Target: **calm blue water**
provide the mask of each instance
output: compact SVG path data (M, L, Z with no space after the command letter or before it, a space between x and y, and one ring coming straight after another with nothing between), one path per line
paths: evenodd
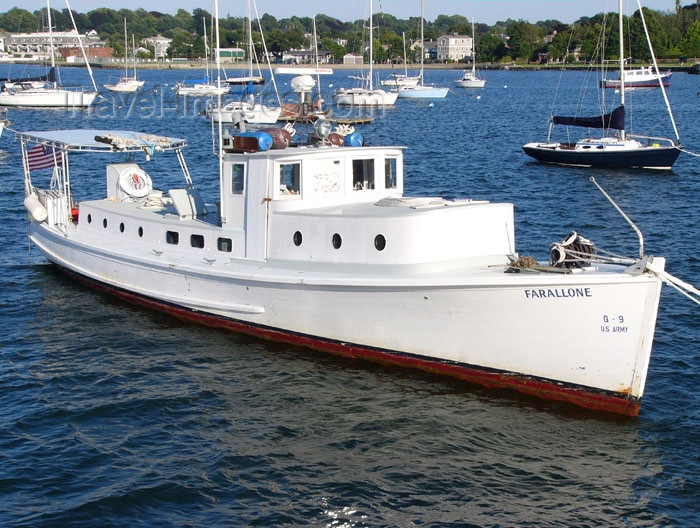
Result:
M0 525L7 527L327 526L332 527L423 526L696 526L700 513L700 321L698 308L666 286L663 293L646 392L639 419L620 419L421 374L341 359L188 324L123 303L70 282L51 269L27 244L19 145L7 130L0 141L0 240L0 505ZM700 186L698 158L682 154L672 172L600 171L543 166L530 161L520 149L524 142L545 138L553 93L576 100L584 73L486 71L487 87L480 91L452 90L445 101L427 102L403 101L360 130L372 144L405 144L408 192L515 202L517 250L544 260L549 244L575 229L602 247L636 255L637 236L587 179L593 173L644 232L648 254L667 256L669 272L700 285L700 215L695 204ZM91 112L11 110L12 127L19 130L82 127L139 129L189 138L189 167L207 198L215 201L217 177L208 123L176 105L169 89L184 73L148 71L141 74L163 102L163 112L106 101ZM669 92L683 141L688 149L700 153L698 77L675 73ZM662 115L650 112L658 92L633 92L640 109L633 119L667 135ZM571 337L566 324L552 324L552 347ZM428 72L428 81L450 83L460 72ZM87 79L80 70L63 69L64 81L82 83ZM350 86L346 71L323 82ZM115 72L97 71L100 86Z

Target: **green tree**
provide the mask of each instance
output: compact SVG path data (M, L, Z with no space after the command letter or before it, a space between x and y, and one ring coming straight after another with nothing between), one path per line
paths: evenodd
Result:
M695 21L688 29L682 43L681 48L684 54L689 57L700 57L700 21Z

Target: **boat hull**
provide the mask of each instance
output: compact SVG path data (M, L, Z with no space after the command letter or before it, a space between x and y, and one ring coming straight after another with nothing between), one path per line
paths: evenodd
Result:
M525 153L535 159L542 162L564 165L590 167L621 167L669 170L680 154L680 148L661 146L656 147L652 146L633 149L595 149L585 150L568 147L558 143L528 143L522 147Z
M335 103L340 106L393 106L398 96L397 92L389 92L382 90L348 89L350 90L340 90L335 94L334 99Z
M417 86L407 86L401 87L398 93L398 98L417 99L427 99L446 98L449 88L432 87L419 85Z
M455 81L455 86L462 88L484 88L486 81L481 79L460 80Z
M17 91L13 93L6 92L0 93L0 106L25 107L53 107L57 108L64 107L70 108L81 107L89 107L97 96L97 92L87 92L58 89L56 90L33 90Z
M79 279L122 298L188 320L349 357L416 368L490 386L509 388L539 397L570 402L583 407L629 415L638 414L649 362L661 282L654 275L606 274L603 278L577 274L500 274L491 281L481 278L438 281L431 277L414 277L388 281L384 276L343 278L310 274L288 273L270 267L211 263L192 268L144 251L143 257L127 256L106 248L89 247L33 222L29 223L31 240L51 262ZM551 321L572 321L571 329L553 325Z
M207 118L211 119L215 122L230 123L237 123L241 117L246 122L252 124L275 124L279 119L282 112L282 107L270 107L260 104L256 104L252 106L246 103L237 103L225 104L220 112L215 108L211 109L207 109Z
M659 73L658 75L651 70L651 68L646 67L638 70L627 70L623 72L625 88L658 88L662 83L664 87L670 87L672 72ZM620 78L616 79L601 79L601 87L606 88L619 89L621 86Z

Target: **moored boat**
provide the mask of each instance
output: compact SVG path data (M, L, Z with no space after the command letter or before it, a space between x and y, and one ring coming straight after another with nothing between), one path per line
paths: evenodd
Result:
M592 243L575 234L551 247L550 262L542 265L516 253L512 203L404 196L403 148L365 145L357 132L342 138L324 121L317 121L310 143L295 145L280 135L274 140L266 132L223 133L220 151L220 192L212 204L203 199L191 177L183 153L186 140L123 131L75 130L18 133L23 156L30 241L47 259L69 275L122 298L189 320L355 358L406 366L610 412L637 415L644 391L662 281L667 279L662 258L605 259ZM182 186L158 191L157 170L135 159L140 154L148 161L167 152L176 154L183 174ZM118 157L95 182L93 168L82 174L76 157L105 153ZM94 193L106 183L107 194Z
M623 85L625 89L636 88L658 88L661 84L665 87L670 87L672 71L662 72L657 72L649 66L633 69L622 70L621 77L619 73L617 79L609 79L605 78L601 80L602 87L607 88L620 89Z
M543 142L530 142L522 146L525 153L538 161L563 165L580 166L604 168L617 167L670 170L682 150L680 137L665 89L657 77L656 82L660 89L676 139L627 133L626 116L626 77L624 67L624 28L622 0L618 0L619 57L618 66L621 83L619 93L621 104L606 114L604 103L604 98L598 101L601 106L598 114L590 117L550 115L547 140ZM560 125L590 129L601 129L601 135L594 137L584 137L576 141L552 141L552 134L554 125ZM655 67L654 71L659 74L651 43L647 40ZM646 29L646 24L640 3L640 18Z

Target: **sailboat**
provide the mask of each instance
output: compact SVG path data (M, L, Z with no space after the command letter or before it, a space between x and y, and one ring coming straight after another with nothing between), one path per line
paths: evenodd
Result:
M476 60L476 45L474 24L474 20L472 17L472 66L471 70L466 70L461 78L455 81L455 86L462 88L484 88L486 81L477 77L475 68Z
M47 76L34 81L11 83L5 83L0 94L0 106L27 107L83 108L91 105L98 93L89 63L86 56L82 42L73 19L73 25L93 86L93 92L80 89L70 90L63 88L60 84L60 78L57 74L53 41L52 20L51 14L50 1L47 0L47 19L49 31L49 37L51 68ZM72 11L68 10L72 17Z
M400 86L398 96L402 98L421 99L428 99L445 98L449 90L447 87L438 87L424 84L424 58L425 52L424 47L424 0L421 0L421 55L419 81L418 85L410 86Z
M177 95L190 96L224 95L230 90L229 86L224 81L211 82L209 66L209 49L207 40L206 21L203 17L204 35L205 57L206 78L197 80L186 80L176 84L175 88Z
M231 94L238 96L236 100L223 103L220 110L218 103L214 101L207 108L205 114L208 119L212 119L216 122L229 123L236 123L244 121L250 124L276 124L282 112L282 105L275 85L278 102L278 106L269 106L255 100L254 85L264 83L258 64L258 75L254 75L253 68L253 57L255 53L252 35L252 23L251 0L247 0L247 8L248 22L247 26L248 40L248 76L232 77L225 80L229 86L239 86L238 90ZM274 85L274 74L272 78Z
M404 74L391 73L390 77L381 81L381 85L397 88L401 86L414 86L418 84L420 80L420 76L418 75L409 76L407 66L406 54L405 33L402 33L403 45L404 67Z
M124 76L116 84L105 84L104 87L111 91L133 93L144 85L145 81L141 81L137 79L136 70L135 43L132 34L132 48L134 53L133 76L129 76L128 59L127 26L125 17L124 20Z
M334 100L337 105L364 106L394 106L398 95L396 92L386 91L380 88L376 90L373 85L373 0L370 0L369 27L369 76L361 78L362 84L357 87L348 89L340 88L334 95Z
M566 165L596 167L619 167L661 169L670 169L681 152L680 139L662 81L659 80L660 85L675 134L677 143L671 139L627 134L625 124L625 97L624 52L622 0L619 0L619 33L620 37L619 66L621 84L620 95L620 106L609 113L592 117L551 116L547 142L542 143L534 142L522 146L525 153L539 161ZM557 124L600 129L604 131L602 137L587 137L575 142L554 142L550 140L553 126ZM639 10L656 72L658 68L651 44L642 8L638 0Z

